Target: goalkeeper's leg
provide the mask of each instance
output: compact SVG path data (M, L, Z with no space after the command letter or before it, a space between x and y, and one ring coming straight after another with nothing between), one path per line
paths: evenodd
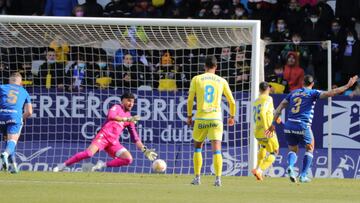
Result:
M55 167L54 166L53 172L58 172L64 170L64 168L73 164L81 161L82 160L87 159L91 157L98 151L99 151L99 147L97 145L93 144L91 144L87 149L81 152L79 152L68 159L63 163L59 164Z
M58 166L54 167L53 172L56 172L64 170L65 167L81 161L81 160L86 159L91 157L97 152L102 150L108 146L110 142L109 141L106 137L108 136L101 129L93 140L90 146L84 151L78 153L73 156L67 160L63 163L62 164L58 164Z
M114 159L107 162L106 163L100 160L97 163L91 170L94 171L100 170L105 167L119 167L129 165L133 162L133 158L130 152L117 141L116 143L110 146L105 148L105 151Z

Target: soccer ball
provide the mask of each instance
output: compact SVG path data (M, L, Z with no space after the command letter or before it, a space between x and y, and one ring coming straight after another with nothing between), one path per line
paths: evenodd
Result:
M165 172L165 171L167 167L167 165L165 161L161 159L159 159L155 160L152 164L152 168L154 172L159 173Z

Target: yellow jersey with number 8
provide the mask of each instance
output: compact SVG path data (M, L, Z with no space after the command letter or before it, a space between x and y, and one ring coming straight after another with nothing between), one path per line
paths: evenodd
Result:
M194 99L196 95L197 111L195 116L195 120L222 120L221 107L222 95L224 94L229 104L230 108L230 115L235 117L235 101L232 94L227 81L223 78L215 74L211 73L205 73L193 77L190 85L188 101L187 106L187 115L192 117L192 111Z

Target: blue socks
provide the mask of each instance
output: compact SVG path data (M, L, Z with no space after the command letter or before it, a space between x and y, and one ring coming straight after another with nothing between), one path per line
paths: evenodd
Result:
M9 154L7 155L10 155L14 153L15 152L16 142L12 140L8 140L6 146L5 152Z
M311 166L312 161L313 157L313 154L310 152L305 152L305 154L303 160L303 166L300 176L306 177L307 175L307 173L309 169Z
M297 154L295 152L291 151L288 153L287 159L288 161L288 166L292 168L294 167L297 161Z

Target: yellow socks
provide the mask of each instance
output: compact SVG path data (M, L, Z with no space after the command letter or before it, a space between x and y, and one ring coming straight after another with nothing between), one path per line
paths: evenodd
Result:
M221 176L222 172L223 163L221 151L220 150L216 150L213 155L213 162L215 171L215 175L217 176Z
M202 149L200 148L195 148L195 151L193 155L194 172L194 173L196 176L200 176L202 165L203 160L202 159Z

